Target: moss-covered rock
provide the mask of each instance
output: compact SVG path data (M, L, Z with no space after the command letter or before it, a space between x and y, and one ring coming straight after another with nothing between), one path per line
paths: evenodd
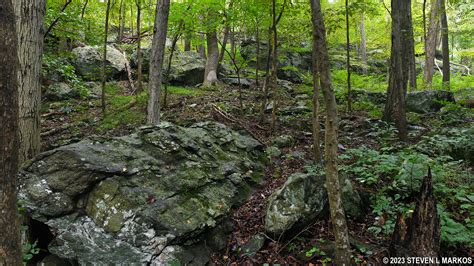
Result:
M293 229L303 227L316 219L326 217L328 205L328 198L325 186L325 176L318 171L309 173L298 173L291 175L281 188L272 194L268 200L268 205L265 220L265 230L272 235L279 236ZM340 183L342 190L342 196L344 211L350 216L359 218L363 214L361 198L357 192L353 188L350 180L340 175Z
M82 76L84 80L93 81L98 81L101 79L101 75L103 58L103 52L102 47L96 46L85 46L73 49L72 52L75 58L73 61L73 65L74 65L78 74ZM125 77L125 70L126 59L121 52L112 46L108 46L107 49L106 74L109 79L121 77L121 76Z
M20 196L26 207L28 214L34 219L47 225L56 237L49 245L49 251L59 257L76 261L82 264L97 264L170 263L174 260L198 261L205 262L213 251L224 243L229 227L224 225L228 219L231 208L246 200L255 185L261 181L265 157L262 145L253 138L239 134L218 123L204 122L185 128L168 123L139 129L137 133L127 136L115 138L91 138L41 154L20 172L21 186ZM216 243L213 248L208 247L210 242Z

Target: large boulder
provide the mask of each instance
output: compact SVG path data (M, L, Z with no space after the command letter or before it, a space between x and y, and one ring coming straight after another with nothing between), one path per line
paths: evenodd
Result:
M424 90L426 91L411 92L407 94L406 101L406 105L407 111L418 113L429 113L436 112L440 111L443 106L447 103L455 103L455 98L453 93L449 91L437 90ZM386 100L386 93L380 92L370 92L363 90L353 90L352 95L353 99L358 100L367 100L375 104L380 105L385 104Z
M172 84L189 86L193 86L203 82L205 69L206 60L198 53L194 51L184 51L176 50L173 55L171 62L169 82ZM142 61L144 73L148 73L149 69L151 52L151 48L142 49ZM163 66L163 71L167 70L169 59L169 51L166 51ZM132 54L131 61L131 66L136 69L137 63L137 54L136 52Z
M204 122L186 128L167 123L152 127L143 127L136 133L128 136L113 138L94 137L77 143L61 147L41 154L21 171L20 177L21 183L20 198L24 203L28 215L37 222L48 227L53 237L46 248L54 255L84 265L118 264L123 265L169 265L173 263L204 265L208 260L211 253L225 246L227 234L231 229L228 223L232 207L246 200L255 185L261 181L264 161L263 146L253 138L232 131L220 123Z
M78 47L72 50L74 57L73 64L75 67L78 74L88 81L97 81L101 80L101 75L103 60L103 48L98 46L86 46L82 47ZM126 69L125 67L127 60L121 52L112 46L108 45L107 48L106 73L108 79L119 78L125 75Z
M296 49L287 49L279 51L278 64L278 77L281 79L290 81L294 83L299 83L303 82L303 78L301 72L311 71L312 61L311 49L303 47ZM268 52L268 47L267 43L261 42L260 45L260 51L257 59L257 42L254 40L244 40L241 45L240 52L243 58L248 62L250 67L256 67L258 61L260 69L265 69Z
M437 90L425 90L427 91L422 91L410 93L407 95L406 104L407 110L412 112L419 113L428 113L437 112L448 102L454 103L455 101L453 93L449 91Z
M269 197L265 220L265 231L273 235L279 236L293 229L302 228L318 218L324 218L327 213L328 207L328 198L325 186L325 177L321 174L312 172L310 173L298 173L291 175L282 187ZM342 188L343 206L347 215L357 218L360 218L363 213L362 202L360 197L356 190L354 189L350 180L341 176L340 183Z
M44 94L44 96L47 100L56 101L67 100L73 98L80 98L80 92L76 89L72 87L68 84L63 82L57 82L59 83L54 83L49 86Z

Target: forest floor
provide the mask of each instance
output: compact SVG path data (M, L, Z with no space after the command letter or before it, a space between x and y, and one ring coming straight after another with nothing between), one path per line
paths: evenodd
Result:
M332 231L328 218L320 219L289 238L275 239L264 234L264 221L267 198L285 182L290 175L301 171L312 162L311 143L311 93L307 86L295 86L280 91L279 104L280 113L275 134L270 133L271 111L265 113L264 122L260 122L260 111L262 100L262 92L252 88L242 88L242 100L244 108L240 111L239 92L236 87L226 86L213 90L194 88L170 87L162 120L182 125L189 125L199 121L216 120L240 131L249 133L268 146L272 145L274 137L284 135L292 136L295 140L293 145L281 149L283 156L271 159L265 172L265 181L261 187L257 189L246 203L235 210L232 218L235 228L229 239L227 249L211 258L217 265L240 265L246 263L258 263L302 264L327 262L334 252ZM91 135L120 136L134 132L144 121L146 106L145 95L132 96L125 81L108 85L108 109L106 118L102 118L99 99L94 97L85 99L59 102L46 102L43 107L42 120L43 151L80 140ZM340 120L339 125L340 153L344 154L348 150L356 150L364 147L368 149L378 151L403 145L413 145L431 132L437 130L436 121L443 127L445 120L437 116L408 116L412 121L416 121L410 129L410 144L400 144L393 129L375 117L381 112L370 104L360 103L353 112L349 113L345 110L344 102L340 102L339 109ZM362 263L371 262L378 264L387 253L391 235L383 233L386 218L373 210L373 206L367 206L367 215L361 220L350 220L348 224L356 262ZM243 254L240 248L258 233L265 235L265 245L255 254ZM458 245L444 249L445 254L473 256L474 252L465 245ZM370 194L382 186L366 186L360 182L353 182L360 193ZM470 126L474 120L472 114L456 122L456 127ZM472 177L473 169L464 164L457 170ZM353 162L352 158L340 162L350 167ZM455 221L464 223L465 215L460 215ZM368 229L373 227L381 228L382 232ZM324 116L320 116L323 123Z

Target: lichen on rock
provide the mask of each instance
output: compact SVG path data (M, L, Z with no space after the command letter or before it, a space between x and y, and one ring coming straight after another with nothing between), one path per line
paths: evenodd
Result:
M168 264L175 260L185 264L193 261L205 262L211 253L225 245L226 234L231 229L225 225L232 207L246 200L256 185L261 182L265 159L263 147L257 140L234 131L221 124L203 121L187 128L168 123L140 128L135 134L116 138L94 137L41 154L20 172L21 185L20 196L30 217L47 225L55 237L48 246L49 252L61 258L69 259L82 264L112 263L131 264L137 263Z

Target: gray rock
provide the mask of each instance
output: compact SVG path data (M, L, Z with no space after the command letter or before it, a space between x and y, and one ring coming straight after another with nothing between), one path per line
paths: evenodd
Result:
M169 82L172 84L190 86L194 86L203 82L204 78L205 66L206 61L196 51L180 51L175 51L171 62ZM142 64L144 73L148 73L149 71L151 48L146 48L142 50ZM167 70L169 58L169 51L165 55L163 66L163 71ZM136 52L132 55L131 62L131 66L135 68L137 65L137 55Z
M406 104L407 110L412 112L419 113L428 113L437 112L444 106L444 102L449 102L454 103L455 101L454 96L452 92L439 90L440 91L429 90L425 91L410 93L407 95Z
M265 237L260 234L256 234L258 235L255 235L246 243L241 247L241 250L243 254L249 256L253 256L259 251L260 251L265 243Z
M301 83L303 80L301 72L310 71L312 63L311 49L306 48L295 51L288 49L279 50L278 65L278 77L284 80L287 80L296 83ZM260 51L258 59L257 56L257 42L254 40L244 40L241 45L240 52L243 58L248 62L250 67L256 67L257 59L259 63L259 68L263 70L266 65L266 56L268 53L268 47L267 43L261 42L260 45Z
M102 47L96 46L85 46L83 47L78 47L72 50L72 52L75 57L73 64L75 67L78 74L83 77L84 80L89 81L101 81L101 71L103 59ZM108 79L117 78L125 75L125 65L127 60L121 52L112 46L108 45L107 49L106 74Z
M237 86L239 85L239 79L234 77L230 77L228 78L224 78L220 80L225 83L225 84ZM249 88L253 83L254 82L250 79L246 78L240 78L240 85L245 88Z
M54 83L49 86L46 91L44 95L45 98L52 101L58 101L70 99L75 98L80 98L80 95L79 91L73 88L68 84L66 83L61 82L59 83Z
M418 113L429 113L436 112L440 111L443 106L445 102L449 102L454 103L455 101L454 95L452 92L439 90L438 91L430 90L424 90L426 91L412 92L407 94L406 101L406 105L407 111ZM376 92L370 92L363 90L353 90L352 95L353 99L358 100L367 100L375 104L381 105L385 104L386 100L386 93Z
M268 157L273 158L279 158L282 154L281 150L277 147L273 146L269 146L271 147L266 148L265 153L266 153Z
M20 172L21 183L20 196L30 217L48 226L55 236L47 249L56 256L83 264L138 264L167 265L176 260L184 264L191 262L205 264L212 253L226 245L226 234L232 229L226 225L232 208L246 200L255 185L261 181L265 158L262 145L254 139L231 130L221 124L206 121L186 128L167 123L139 129L136 134L114 138L95 137L49 151L41 154Z
M289 147L293 145L295 141L293 137L290 135L280 135L273 140L273 144L278 147L280 148Z
M326 190L324 186L325 181L325 177L319 174L313 173L297 173L290 176L283 186L278 190L272 194L268 200L268 205L265 220L265 229L268 233L278 236L283 234L291 229L304 226L318 218L323 218L327 213L328 198ZM361 199L358 193L353 189L350 180L340 176L343 196L343 206L347 214L354 217L359 217L363 214L362 211Z

